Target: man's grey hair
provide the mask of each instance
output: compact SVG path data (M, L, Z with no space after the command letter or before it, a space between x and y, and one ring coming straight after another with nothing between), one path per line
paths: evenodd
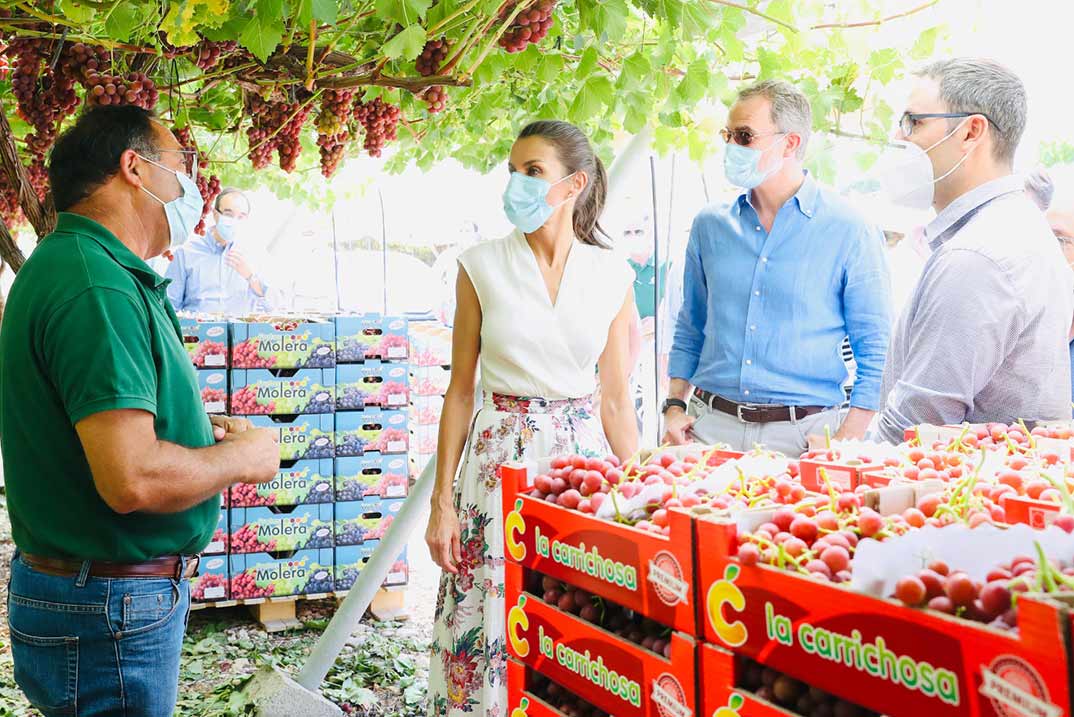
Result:
M812 128L812 111L808 100L804 94L793 85L788 82L780 80L765 80L742 89L738 94L738 102L759 96L769 100L771 107L771 119L781 132L798 134L802 139L796 154L798 159L804 159Z
M1007 68L992 60L976 58L955 58L931 63L914 74L918 76L936 80L940 87L940 97L947 112L983 113L989 120L993 136L993 156L997 161L1007 165L1013 165L1014 156L1025 127L1028 108L1026 90L1020 78ZM955 119L950 121L951 127L963 120Z

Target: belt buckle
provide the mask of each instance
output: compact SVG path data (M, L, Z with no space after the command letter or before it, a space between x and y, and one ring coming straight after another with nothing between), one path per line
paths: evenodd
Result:
M743 417L743 409L752 410L754 409L750 406L742 404L736 404L736 415L739 421L744 423L748 421Z

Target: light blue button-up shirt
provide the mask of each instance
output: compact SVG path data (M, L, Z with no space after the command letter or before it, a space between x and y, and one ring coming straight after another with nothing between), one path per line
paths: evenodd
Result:
M839 350L848 335L858 368L850 405L869 410L878 410L881 378L891 329L891 295L881 233L834 193L807 175L799 191L778 211L770 233L765 231L746 193L730 204L707 207L694 221L685 257L683 303L678 319L669 364L670 377L688 380L692 385L737 402L805 406L840 406L849 372Z
M168 264L165 275L171 282L167 290L175 310L202 313L219 313L232 316L238 316L270 309L266 298L258 296L250 287L248 282L226 263L227 252L234 244L221 245L213 238L210 230L204 237L194 235L174 252L174 259ZM268 288L261 279L267 297Z

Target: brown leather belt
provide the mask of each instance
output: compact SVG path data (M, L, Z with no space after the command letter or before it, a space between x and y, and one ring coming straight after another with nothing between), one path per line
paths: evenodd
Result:
M141 578L152 577L177 579L193 577L197 571L199 558L193 555L186 560L185 570L182 570L183 564L178 556L167 556L139 563L118 563L103 561L91 561L88 576L107 578ZM63 577L77 577L82 571L83 561L67 559L36 556L21 552L20 557L29 567L46 574Z
M828 409L818 406L790 406L755 404L740 404L704 390L696 388L695 395L710 408L736 417L741 421L751 423L763 423L796 421L809 416L817 414Z

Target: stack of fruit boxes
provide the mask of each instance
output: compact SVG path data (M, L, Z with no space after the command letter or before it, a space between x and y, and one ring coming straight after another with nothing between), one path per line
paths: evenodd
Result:
M248 417L255 426L272 428L280 432L281 467L274 481L258 485L237 484L229 490L229 530L228 553L231 599L246 599L333 592L334 448L335 369L335 323L329 318L305 317L230 322L229 331L231 341L230 414Z
M416 475L421 472L436 453L439 423L444 402L443 398L450 379L451 329L436 321L411 323L412 351L410 371L411 399L410 415L411 431L411 460Z
M1026 713L1070 717L1070 620L1066 604L1055 599L1022 596L1017 633L855 592L846 587L739 558L738 533L771 518L762 512L731 519L668 508L659 528L639 529L570 509L535 481L563 462L562 458L529 466L502 466L506 585L508 712L533 715L577 714L579 695L594 714L765 717L790 714L1003 717ZM902 485L862 492L863 498L884 515L912 507L918 493ZM771 700L800 692L798 711L786 712ZM563 469L610 474L595 461ZM620 621L617 617L626 609L647 620Z
M409 437L407 409L410 389L407 363L409 356L408 323L405 317L364 314L336 317L336 420L334 478L335 515L334 519L335 579L337 591L349 589L399 511L408 494L409 476L407 456ZM385 582L386 586L407 584L408 574L405 550L395 562Z

